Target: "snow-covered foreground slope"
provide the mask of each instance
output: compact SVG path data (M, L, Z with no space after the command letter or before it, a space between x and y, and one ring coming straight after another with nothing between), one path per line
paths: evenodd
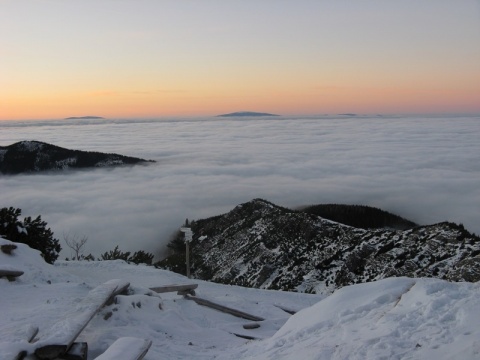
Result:
M89 342L89 359L98 355L117 339L126 336L150 339L153 343L145 359L355 359L480 359L480 283L451 283L434 279L391 278L376 282L346 287L325 298L315 295L260 290L229 286L188 279L180 275L146 266L129 265L121 261L83 262L60 262L54 266L44 263L37 252L20 243L13 256L0 253L0 267L21 269L26 273L13 283L0 278L0 359L12 359L18 350L30 346L26 340L33 326L40 327L39 340L54 323L64 320L64 316L82 300L91 289L111 279L122 279L131 282L131 294L118 296L118 302L103 308L83 331L77 340ZM250 321L200 306L174 293L158 294L150 292L149 287L190 282L198 283L197 296L265 318L258 329L246 330L242 327ZM232 333L254 337L262 340L245 340ZM290 315L279 307L300 312ZM11 242L0 238L0 245Z
M480 359L480 331L478 327L480 319L480 284L449 283L442 280L399 278L391 278L373 283L361 284L343 288L327 298L293 316L274 336L260 344L253 344L230 358L253 358L260 359L293 358L300 354L300 358L317 359Z

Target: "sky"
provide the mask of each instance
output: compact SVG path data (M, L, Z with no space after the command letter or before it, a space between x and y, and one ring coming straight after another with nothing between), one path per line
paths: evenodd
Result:
M246 1L194 0L174 1L140 0L136 1L52 0L0 0L0 120L35 119L55 119L73 116L97 115L112 118L150 118L168 116L204 116L243 110L272 112L287 115L297 114L376 113L480 113L480 0L452 1L448 0L400 1L365 0L361 1Z
M72 149L123 154L157 161L146 166L123 167L22 175L0 176L1 206L20 208L24 216L41 216L64 246L60 259L71 256L63 240L65 234L88 238L85 254L92 253L96 258L117 246L124 251L145 250L161 257L172 234L188 219L197 220L226 213L238 205L256 198L262 198L281 206L293 208L304 205L336 203L373 206L401 216L422 225L451 221L463 224L468 231L480 234L478 215L480 211L480 141L480 117L396 117L392 118L368 117L244 119L194 118L168 120L104 120L0 121L0 144L5 145L24 140L37 140Z

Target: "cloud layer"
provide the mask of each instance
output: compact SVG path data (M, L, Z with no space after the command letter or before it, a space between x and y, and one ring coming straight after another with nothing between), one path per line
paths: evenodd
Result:
M478 218L480 210L480 145L478 141L480 122L478 117L460 118L310 118L254 120L216 119L183 119L156 121L86 121L0 122L0 145L7 145L22 140L38 140L73 149L109 152L157 160L153 165L74 171L62 173L12 176L0 176L1 206L20 207L27 216L41 215L61 240L64 232L89 236L86 252L97 256L117 245L124 250L136 251L142 249L161 255L170 236L186 219L198 219L227 212L238 204L259 196L283 206L293 207L307 204L330 203L360 204L378 207L422 224L428 224L447 220L463 223L468 230L480 233ZM68 250L64 250L62 256L70 256Z

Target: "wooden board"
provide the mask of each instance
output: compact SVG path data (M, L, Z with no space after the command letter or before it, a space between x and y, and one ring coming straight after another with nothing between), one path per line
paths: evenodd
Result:
M167 285L163 286L150 288L150 290L154 291L158 293L177 292L181 291L182 292L192 291L198 287L198 284L170 284L172 285Z
M131 337L123 337L116 340L104 353L94 359L97 360L141 360L146 354L151 346L152 342L153 341L149 340Z
M0 268L0 277L7 277L10 281L11 277L13 279L20 276L24 274L24 272L23 271L9 268Z
M63 360L87 360L88 352L88 344L85 342L74 342L66 354L65 354L60 358Z
M124 282L120 284L110 297L105 303L104 306L107 306L112 304L116 301L115 300L116 295L120 295L121 294L126 295L128 291L130 284L129 282L124 281Z
M245 329L255 329L260 327L260 324L258 323L251 323L247 324L244 324L243 327Z
M260 338L255 337L248 335L240 334L236 333L230 333L238 337L249 340L263 340Z
M283 306L277 305L275 303L274 307L275 306L280 309L287 313L292 314L290 315L294 315L296 312L295 310L291 309L288 308Z
M266 319L253 315L231 308L213 302L208 300L197 297L192 297L187 295L185 297L186 299L195 301L196 303L200 305L209 307L222 312L230 314L234 316L242 318L253 321L262 321Z
M20 270L8 269L4 269L0 268L0 276L20 276L24 274L24 272Z
M39 332L39 328L35 326L30 326L28 329L26 336L29 343L31 343L34 341L35 337L38 333ZM14 359L15 360L22 360L27 356L28 352L26 351L20 351Z
M17 248L17 245L13 244L5 244L0 246L0 250L4 253L8 255L11 255L13 250Z
M57 322L48 330L42 330L42 334L46 334L47 337L36 343L35 355L40 359L55 359L66 353L70 348L78 336L94 316L119 290L124 289L129 286L129 283L122 280L111 280L101 285L90 291L84 299L73 309L66 314L62 320Z

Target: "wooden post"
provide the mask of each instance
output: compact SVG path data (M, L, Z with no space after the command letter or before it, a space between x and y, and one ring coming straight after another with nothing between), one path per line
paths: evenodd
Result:
M190 242L186 241L186 270L187 278L190 278L190 269L189 252L189 243Z

